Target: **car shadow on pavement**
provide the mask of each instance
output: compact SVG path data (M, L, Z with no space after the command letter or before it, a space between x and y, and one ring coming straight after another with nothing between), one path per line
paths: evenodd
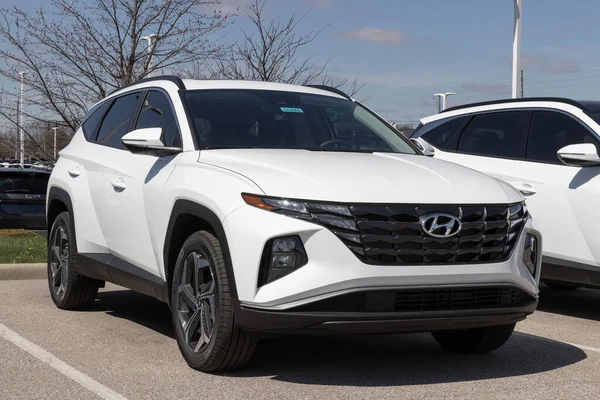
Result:
M592 320L600 321L600 289L594 289L582 288L574 290L559 290L550 288L542 284L540 287L540 298L538 310L557 314Z
M529 375L557 369L582 361L587 357L582 350L568 344L517 332L501 349L489 354L459 354L446 351L439 347L429 334L363 336L326 338L301 338L287 337L263 341L251 362L244 370L226 375L239 377L270 376L275 380L301 384L365 386L399 386L459 382Z
M376 335L328 337L284 337L262 340L251 362L244 369L223 374L230 377L261 377L268 376L275 380L303 384L366 386L392 386L415 385L468 381L528 375L558 369L584 360L587 356L581 349L565 343L523 333L515 333L503 347L493 353L472 355L454 353L443 350L429 334ZM134 322L174 339L170 311L167 305L154 299L129 290L100 291L92 310Z
M115 317L125 319L144 326L173 339L175 338L171 320L171 314L168 305L148 296L129 290L100 291L94 304L88 311L104 312Z

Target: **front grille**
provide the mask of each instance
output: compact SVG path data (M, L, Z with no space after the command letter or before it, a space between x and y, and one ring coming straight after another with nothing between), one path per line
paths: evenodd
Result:
M452 263L457 264L499 262L508 259L527 218L527 213L522 204L504 205L484 205L454 206L383 204L374 205L356 204L348 205L349 215L336 214L329 211L325 212L314 204L306 203L312 220L328 228L342 240L355 255L365 263L379 265L411 265ZM441 213L454 215L461 221L462 227L457 235L449 237L434 237L425 233L421 225L421 218L431 213Z
M292 311L311 312L418 312L438 311L471 310L518 307L526 305L536 300L518 289L510 287L460 287L458 288L437 288L369 291L345 294L294 308Z

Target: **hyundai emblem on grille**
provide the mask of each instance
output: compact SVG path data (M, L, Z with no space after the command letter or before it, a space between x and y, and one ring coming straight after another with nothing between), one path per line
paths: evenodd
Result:
M432 213L421 216L421 225L424 232L433 237L445 238L455 236L461 229L462 225L459 219L455 215L444 213Z

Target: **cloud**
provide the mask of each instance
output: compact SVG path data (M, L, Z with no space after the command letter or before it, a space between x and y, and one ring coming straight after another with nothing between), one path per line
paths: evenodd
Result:
M553 74L574 73L581 71L580 70L579 64L573 61L569 60L565 60L563 61L546 62L541 65L540 70L541 72L549 74Z
M378 43L397 46L401 46L407 44L408 40L406 36L403 32L396 30L377 28L367 28L369 27L356 30L337 33L332 36L337 39L354 40L358 40Z
M333 8L334 2L334 0L304 0L311 5L316 8L324 9L328 9Z
M521 68L525 70L530 69L534 69L546 74L554 74L575 73L580 71L579 63L573 60L567 59L561 59L557 60L548 58L548 57L532 54L525 54L521 56ZM512 57L505 57L505 62L512 63Z
M507 84L497 84L475 83L471 83L469 84L465 84L461 86L464 90L472 92L476 92L486 94L492 94L497 95L502 94L511 93L511 86Z
M526 54L521 56L521 66L523 69L539 67L538 66L543 63L546 62L546 58L542 56L532 55L530 54ZM509 57L508 60L511 64L512 62L512 57Z

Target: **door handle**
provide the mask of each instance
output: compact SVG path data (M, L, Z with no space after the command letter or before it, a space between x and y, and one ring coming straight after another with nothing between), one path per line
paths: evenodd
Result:
M127 186L126 185L122 178L118 178L111 182L112 187L118 190L125 190Z
M536 194L536 190L530 184L524 183L519 183L514 185L515 188L525 196L530 196L534 194Z
M81 174L78 168L77 167L73 167L75 168L67 169L67 171L70 176L74 178L79 176Z

